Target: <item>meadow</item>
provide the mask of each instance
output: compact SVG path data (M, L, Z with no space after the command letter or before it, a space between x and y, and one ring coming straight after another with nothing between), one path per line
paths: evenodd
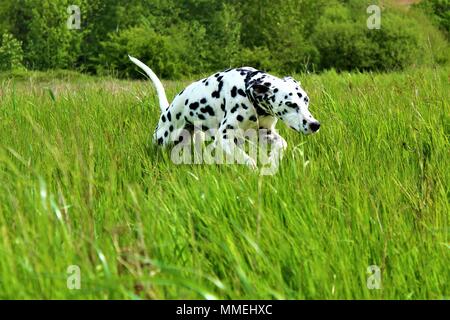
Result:
M152 145L150 139L159 115L156 96L150 82L93 77L67 72L3 74L0 80L0 299L7 299L409 299L450 299L449 183L450 179L450 68L419 68L386 74L337 73L330 71L319 75L301 74L297 76L311 98L311 111L322 124L321 132L312 136L302 136L279 123L278 128L290 146L276 176L264 176L239 165L174 165L167 154ZM368 266L380 267L381 286L377 289L367 288ZM169 99L184 88L191 80L165 82ZM67 286L74 268L80 272L80 289Z

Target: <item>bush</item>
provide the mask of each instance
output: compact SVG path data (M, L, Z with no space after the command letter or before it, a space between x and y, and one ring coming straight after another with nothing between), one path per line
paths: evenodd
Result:
M417 21L406 16L401 16L393 12L384 12L382 18L382 25L380 30L366 30L367 41L373 44L376 49L369 56L373 58L372 68L376 70L381 70L385 71L389 70L402 69L415 63L421 60L424 52L425 40Z
M23 56L22 43L13 37L11 34L5 33L2 37L0 45L0 71L4 71L19 70L25 69L23 66Z
M67 20L69 16L67 10L68 6L72 4L72 0L22 0L14 4L12 10L16 16L15 24L12 28L16 31L18 35L23 42L24 54L24 58L26 65L33 69L43 70L50 69L70 69L76 67L78 58L81 52L80 47L83 35L83 29L79 30L70 30L67 26ZM85 4L79 2L88 1L86 0L78 0L81 8L84 8Z
M72 0L4 0L0 6L0 28L23 43L23 64L30 69L76 69L93 73L113 73L121 77L137 76L134 66L128 61L127 54L135 55L151 66L163 78L178 78L223 69L234 66L247 65L283 74L334 68L338 70L373 70L386 71L405 68L410 65L433 65L448 62L450 58L448 41L436 25L448 33L450 26L450 0L434 0L422 1L411 9L393 5L393 1L385 2L380 30L369 30L366 25L368 1L354 0L262 0L258 1L188 0L141 1L137 0L78 0L74 2L81 7L81 30L69 30L65 24L69 16L67 9Z
M365 16L351 18L350 10L340 4L328 9L319 21L313 36L313 41L320 53L320 69L336 68L338 70L378 70L383 71L404 68L420 58L422 53L420 49L421 40L420 31L417 21L404 15L400 16L396 11L383 11L380 29L369 30L366 25Z
M151 67L155 73L164 78L178 78L192 74L203 72L202 67L205 59L201 49L205 31L200 25L193 24L189 30L187 25L184 26L180 25L173 29L166 30L165 33L157 32L150 26L133 27L119 32L110 34L108 40L101 43L103 49L98 60L98 65L97 72L103 74L112 70L119 70L119 76L136 76L135 66L128 60L128 54L135 56Z
M236 66L245 66L252 67L263 70L269 70L272 68L273 64L270 58L271 54L269 49L266 47L257 47L255 48L243 48L238 56L236 60Z
M416 5L417 7L425 10L425 12L429 14L437 25L444 31L448 38L450 38L450 0L426 0L428 1L423 1Z

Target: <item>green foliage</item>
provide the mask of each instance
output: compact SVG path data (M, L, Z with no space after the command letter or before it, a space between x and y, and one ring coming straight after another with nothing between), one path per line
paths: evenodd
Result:
M250 66L258 69L267 70L271 70L272 66L271 54L270 50L266 47L257 47L253 48L243 48L238 56L236 61L236 65L241 66Z
M228 4L223 3L220 10L217 11L213 17L213 22L207 30L208 37L211 41L208 52L214 52L215 54L211 56L208 55L205 57L210 63L213 68L217 69L234 66L236 60L239 56L241 47L240 42L241 24L239 21L239 16L236 11L236 8Z
M23 56L22 43L13 37L11 34L5 33L2 37L0 44L0 71L9 71L20 70L24 69L23 64Z
M328 9L319 21L313 38L316 46L321 54L320 68L335 68L339 70L350 70L354 69L365 70L384 70L402 69L420 59L423 51L419 47L425 43L419 25L415 19L404 16L399 12L393 11L387 11L382 13L380 29L368 29L365 22L365 16L352 17L350 9L341 5L337 5Z
M429 20L426 14L445 32L448 28L448 0L424 1L410 10L387 4L383 8L381 30L367 30L366 25L368 1L352 0L282 0L236 1L214 0L78 0L73 3L81 7L81 30L69 30L66 25L69 14L66 7L74 1L64 0L4 0L0 6L0 26L23 43L25 65L32 69L44 70L55 68L75 69L98 74L112 73L122 77L137 76L134 66L127 61L127 54L132 54L142 59L165 78L177 78L196 73L205 73L234 66L249 65L284 74L308 71L320 71L332 68L339 70L386 70L401 69L413 65L443 64L449 61L448 45L441 33Z
M370 57L375 47L366 39L366 25L351 20L350 10L342 5L336 5L327 9L317 24L313 39L315 45L321 54L320 68L326 69L334 67L338 70L351 70L352 68L367 69L374 63Z
M135 67L129 61L128 54L135 56L151 66L156 73L164 78L168 77L177 78L183 75L187 75L201 72L201 63L204 59L199 59L199 51L203 42L204 31L203 27L197 24L189 25L182 25L166 30L166 34L159 33L151 27L132 27L119 32L110 34L109 39L101 43L103 49L100 55L97 71L101 74L113 70L120 70L120 76L125 76L136 75Z
M66 8L74 2L69 0L22 0L16 2L11 10L16 17L12 29L23 42L26 65L33 69L43 70L51 68L75 68L78 59L80 55L80 46L82 38L82 32L79 30L72 30L67 27L67 22L69 15ZM79 5L83 8L84 1Z
M385 71L399 69L403 69L408 66L415 63L421 59L425 43L424 35L421 32L420 25L414 19L400 16L397 12L385 12L382 16L382 24L380 30L366 30L368 42L376 45L374 52L372 52L373 61L372 66L377 70L381 70Z
M421 1L416 7L422 8L430 15L438 26L443 30L444 30L448 38L450 38L450 0L429 0L425 1Z

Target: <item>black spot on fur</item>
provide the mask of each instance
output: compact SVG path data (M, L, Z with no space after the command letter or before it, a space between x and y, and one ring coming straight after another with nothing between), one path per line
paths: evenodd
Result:
M197 102L193 103L191 103L189 107L191 108L189 109L195 110L199 107L199 103Z
M233 113L236 112L239 107L239 105L237 104L230 110L232 114Z
M218 85L218 90L213 92L212 95L213 98L218 98L216 99L220 98L220 93L223 87L223 81L220 81Z
M206 107L200 109L200 111L204 113L208 113L210 116L214 116L215 115L214 111L210 106L206 106Z
M206 98L202 98L200 101L200 103L205 104L207 102Z
M166 122L166 118L165 115L161 115L163 116L161 118L163 122Z
M303 97L301 93L298 92L297 94L299 98L302 98Z
M187 98L185 101L185 105L188 105L189 101Z
M177 113L179 114L176 114L176 119L179 120L181 116L181 113Z
M164 137L167 137L168 136L168 132L167 130L164 134Z
M174 128L172 124L171 126L170 124L169 131L172 132Z
M234 86L231 91L231 95L234 99L236 97L237 93L237 88L238 87Z
M253 115L248 119L251 121L256 122L257 121L257 117L254 115Z
M168 111L167 116L168 120L171 121L171 113L169 112Z
M239 89L238 91L238 95L239 94L244 97L247 97L245 92L241 89Z
M197 114L197 117L201 120L205 120L205 116L201 114Z
M162 145L163 143L163 139L164 138L160 137L157 142L158 142L159 145Z
M174 141L174 144L177 145L183 141L183 136L179 136L178 140Z
M244 118L240 115L238 115L237 118L238 121L241 122L242 122Z
M242 103L241 102L241 107L245 110L249 109L248 108L248 106L246 104Z

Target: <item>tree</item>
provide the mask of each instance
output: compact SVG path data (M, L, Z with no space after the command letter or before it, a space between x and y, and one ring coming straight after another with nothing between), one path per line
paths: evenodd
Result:
M23 64L23 56L22 43L16 39L9 33L2 34L2 39L0 49L0 71L20 70L24 69Z

